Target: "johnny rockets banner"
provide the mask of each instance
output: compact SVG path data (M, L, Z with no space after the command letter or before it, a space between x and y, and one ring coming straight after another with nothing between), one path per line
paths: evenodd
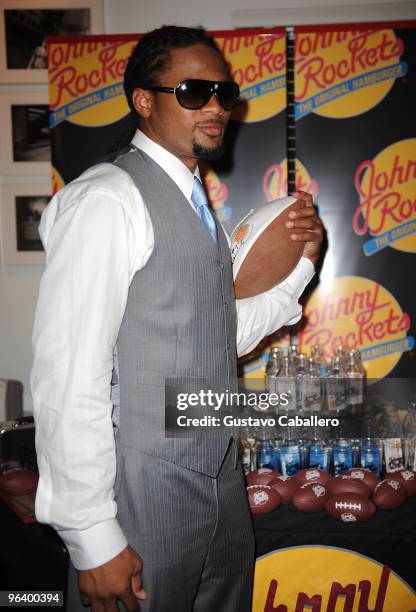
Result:
M414 376L416 372L414 345L416 310L413 284L410 280L416 261L416 32L414 28L397 28L393 25L376 29L366 26L351 29L301 28L296 31L295 73L297 156L317 184L319 209L327 232L328 247L318 285L305 304L305 320L298 337L303 351L319 342L330 355L340 342L351 348L360 347L368 377L378 379L390 374L400 377Z
M416 248L416 137L415 124L416 92L416 29L387 27L348 29L315 28L311 31L297 30L295 72L297 135L296 188L311 192L317 202L327 233L327 251L315 291L307 299L298 335L301 348L307 352L313 344L322 344L328 357L341 342L349 348L360 347L369 378L381 378L393 372L398 377L411 376L415 369L414 346L415 309L411 279ZM287 193L285 86L285 36L282 30L213 33L229 64L232 75L241 87L243 103L234 111L228 130L226 153L223 161L201 165L206 187L215 212L229 232L250 209ZM107 154L123 128L123 121L128 111L122 85L125 64L138 37L120 36L51 39L49 46L49 90L51 111L53 180L55 190L80 174L83 170ZM243 364L246 378L262 378L270 343L289 341L286 331L264 342Z
M286 195L286 170L279 167L278 172L273 168L285 158L286 135L285 118L286 96L286 75L285 30L271 30L212 33L227 60L233 79L240 85L242 102L234 111L228 129L226 155L221 162L204 163L201 168L210 201L217 215L229 232L250 209L262 204L276 192ZM55 191L108 153L124 128L123 121L129 110L123 92L123 75L128 58L139 36L92 36L72 38L67 37L51 38L48 45L49 69L49 94L51 114L53 181Z
M416 376L414 344L416 312L413 281L416 245L416 28L385 27L363 26L350 29L323 27L299 28L295 29L295 63L297 187L313 193L327 232L327 248L322 269L315 289L305 302L303 322L299 326L298 340L302 351L309 352L313 344L320 344L329 358L339 344L361 350L368 377L378 379L391 374L398 377ZM247 366L252 377L262 377L266 356L260 352L257 359ZM274 343L287 344L288 335L278 334Z

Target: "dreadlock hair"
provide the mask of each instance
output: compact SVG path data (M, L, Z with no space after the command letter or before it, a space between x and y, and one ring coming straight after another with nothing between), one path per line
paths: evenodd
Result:
M217 51L226 66L225 61L215 41L209 36L204 28L200 27L193 28L169 25L150 31L142 36L133 51L128 61L124 76L124 89L126 98L131 111L122 124L122 133L112 146L113 151L129 144L138 126L139 116L134 106L132 98L134 90L139 87L144 89L160 84L159 79L162 73L171 66L171 58L170 51L174 49L187 48L199 44L204 45Z

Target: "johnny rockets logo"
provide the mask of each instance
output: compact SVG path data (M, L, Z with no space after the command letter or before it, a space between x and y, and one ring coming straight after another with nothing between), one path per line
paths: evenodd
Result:
M230 219L232 215L232 207L227 204L227 200L229 193L227 185L221 181L217 174L213 170L206 162L202 161L198 163L201 175L207 194L208 199L214 211L216 216L221 223Z
M256 560L252 612L302 612L307 609L313 612L334 612L342 610L354 612L409 612L416 609L416 595L413 589L389 568L372 559L349 550L318 546L293 547L275 551ZM299 567L305 568L300 574Z
M348 349L356 348L360 349L368 378L379 379L387 375L395 366L404 352L414 348L414 337L406 336L411 324L410 316L403 311L393 295L378 283L366 278L354 276L335 277L331 282L318 286L307 302L304 311L306 326L299 334L299 343L302 351L309 353L312 346L319 343L327 356L332 356L341 343Z
M281 162L272 164L267 168L263 178L263 191L268 201L287 196L288 192L287 167L287 161L286 159ZM318 185L316 181L311 178L307 170L298 159L295 163L296 176L295 185L297 190L305 191L312 194L315 199L318 194Z
M363 113L376 105L387 95L396 79L407 74L407 63L399 61L405 48L402 39L398 38L393 30L386 29L375 31L325 31L297 34L296 39L295 62L295 81L296 103L295 113L297 119L312 112L331 118L341 118L354 116Z
M240 88L242 102L234 110L232 116L234 120L249 122L264 120L281 112L286 107L286 53L285 30L280 30L272 33L235 35L215 38L229 66L231 75Z
M353 227L356 234L361 235L369 234L373 237L364 243L364 251L366 255L372 255L387 247L391 247L405 252L416 253L416 138L399 141L391 145L382 151L372 160L365 160L358 167L355 174L355 185L361 201L353 217Z
M123 81L124 72L129 56L136 41L126 41L55 43L48 45L50 118L50 125L53 127L65 120L84 126L97 126L113 123L126 115L129 109L124 96Z

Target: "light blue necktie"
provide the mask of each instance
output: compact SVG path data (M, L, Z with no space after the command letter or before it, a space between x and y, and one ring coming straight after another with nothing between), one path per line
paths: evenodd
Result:
M217 230L215 221L211 212L208 206L208 200L203 186L200 180L194 175L194 185L191 197L191 199L195 207L197 213L202 222L206 227L215 243L217 245Z

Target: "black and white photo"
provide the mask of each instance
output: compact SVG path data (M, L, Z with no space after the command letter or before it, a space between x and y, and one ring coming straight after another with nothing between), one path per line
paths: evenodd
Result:
M2 136L0 140L0 173L6 175L38 176L43 174L50 175L51 171L51 138L49 124L49 113L47 93L33 92L16 92L12 93L0 93L0 131Z
M4 10L6 49L6 64L8 69L47 69L47 50L45 37L57 35L85 35L91 33L90 25L91 21L90 9L86 8L73 9L69 8L53 10L49 9L43 10L21 9L23 10L9 9Z
M51 188L49 183L42 183L24 184L10 183L2 185L1 192L1 222L4 259L4 264L44 264L45 256L39 233L39 225L41 216L51 197Z
M43 249L39 234L39 225L42 213L46 207L50 198L45 195L40 195L36 196L15 196L15 203L16 225L17 252L32 251L42 251Z
M47 81L47 37L67 35L74 36L103 33L103 0L30 0L0 0L0 82L15 82L26 83Z
M19 105L11 105L12 121L13 155L13 160L17 162L24 161L50 161L51 155L50 131L48 118L49 114L47 105Z

